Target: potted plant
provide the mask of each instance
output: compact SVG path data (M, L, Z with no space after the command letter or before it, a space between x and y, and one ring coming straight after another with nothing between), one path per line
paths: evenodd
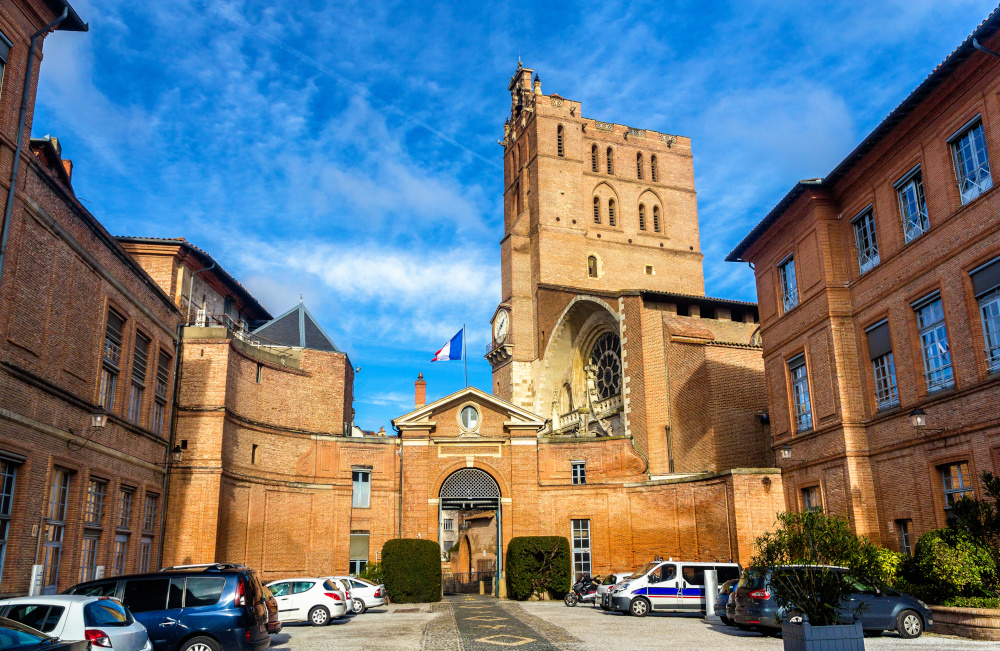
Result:
M777 529L756 539L758 555L751 559L750 569L766 577L770 595L784 615L780 622L786 651L805 651L834 648L852 651L864 649L864 637L860 619L864 606L850 606L855 578L878 584L881 579L878 549L865 538L860 538L852 532L846 519L826 516L816 510L802 513L784 513L779 515Z

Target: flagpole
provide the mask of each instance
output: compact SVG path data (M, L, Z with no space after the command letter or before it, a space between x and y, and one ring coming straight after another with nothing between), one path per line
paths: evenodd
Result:
M465 384L466 388L468 387L467 364L467 338L466 327L463 323L463 360L464 366Z

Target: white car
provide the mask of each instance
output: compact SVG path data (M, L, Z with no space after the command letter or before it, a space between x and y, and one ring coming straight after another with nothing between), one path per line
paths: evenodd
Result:
M327 625L331 619L345 616L348 608L346 596L343 591L324 578L293 578L273 582L266 585L277 601L279 620L283 623L298 621L306 621L315 626Z
M146 628L136 620L125 606L115 598L77 595L50 595L52 596L23 597L0 600L0 615L40 631L50 636L65 641L89 641L94 648L113 649L117 651L153 651Z
M344 576L334 576L328 578L340 580L350 586L353 612L357 614L362 614L369 608L382 606L387 603L385 586L380 584L377 585L365 580L354 577Z
M630 576L632 572L620 572L607 575L598 587L597 591L596 604L607 611L610 607L610 594L613 588L619 583ZM604 598L607 593L607 599Z

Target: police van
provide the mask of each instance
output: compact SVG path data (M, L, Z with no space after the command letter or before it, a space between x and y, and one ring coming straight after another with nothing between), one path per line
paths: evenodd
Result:
M735 563L668 561L651 561L612 588L609 599L610 609L640 617L652 612L701 612L706 610L705 571L714 569L717 573L717 586L731 579L740 579L741 567ZM711 595L713 601L718 595Z

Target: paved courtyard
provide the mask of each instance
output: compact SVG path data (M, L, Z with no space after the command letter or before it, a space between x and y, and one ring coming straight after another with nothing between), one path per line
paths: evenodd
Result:
M272 649L278 651L355 650L496 651L515 649L523 651L581 651L629 649L638 651L670 649L698 649L752 651L760 650L781 651L781 640L706 622L697 616L658 614L642 618L606 613L588 606L567 608L560 602L508 602L487 597L459 595L437 604L406 604L371 610L363 615L339 620L326 627L317 628L304 625L290 625L272 639ZM865 639L867 651L915 651L932 648L936 651L976 651L996 648L995 643L970 641L965 639L927 634L916 640L904 640L892 633L879 638Z

